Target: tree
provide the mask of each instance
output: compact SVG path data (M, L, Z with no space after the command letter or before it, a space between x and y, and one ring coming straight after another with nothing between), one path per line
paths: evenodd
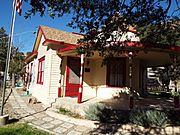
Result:
M78 50L79 53L85 52L88 56L94 53L92 51L98 51L100 55L104 57L108 57L122 53L123 47L126 46L125 42L118 42L119 38L121 38L129 29L133 29L138 37L140 37L142 42L147 43L171 44L175 45L180 43L180 21L179 17L180 13L178 0L127 0L129 1L123 0L65 0L24 0L31 5L31 9L27 11L25 17L27 18L39 12L41 17L47 12L52 18L56 17L60 17L67 14L72 14L72 20L67 24L73 28L79 28L81 32L88 34L78 43L86 43L86 46L80 47ZM169 12L173 5L175 5L174 9L171 13ZM126 41L129 41L129 38L127 37ZM107 42L110 38L112 41Z
M12 53L10 63L9 72L10 74L14 74L22 76L23 75L24 61L24 54L21 52L18 51L20 50L16 47L12 47Z
M2 26L0 29L0 70L1 72L5 70L5 63L7 52L8 37L8 34L7 36L6 32Z
M17 47L12 46L11 53L12 51L10 59L9 74L12 75L12 74L21 75L23 74L24 58L24 54L20 52L19 51ZM8 36L6 32L2 26L0 29L0 71L3 72L5 71L5 67L7 54Z

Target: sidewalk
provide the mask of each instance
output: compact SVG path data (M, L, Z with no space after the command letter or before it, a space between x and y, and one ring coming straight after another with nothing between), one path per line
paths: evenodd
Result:
M8 100L8 103L12 106L13 116L10 116L24 122L28 122L28 124L33 126L37 128L48 132L53 134L62 135L84 135L89 134L90 131L94 129L84 125L88 125L86 124L81 123L81 125L76 123L76 122L70 120L71 118L66 117L68 116L63 117L59 117L57 113L56 116L57 118L49 116L46 112L46 108L43 107L41 103L33 104L28 104L28 96L23 96L19 94L18 90L14 89L13 90ZM48 112L51 114L54 114L52 113Z
M161 135L159 134L165 135L163 134L170 135L179 135L180 131L180 126L172 126L170 125L166 127L162 128L157 127L151 128L145 128L141 126L136 125L128 124L123 125L118 123L101 123L95 124L91 121L79 119L72 118L65 115L62 115L50 109L44 108L42 104L41 103L31 104L28 103L28 99L31 98L26 95L21 95L23 94L21 90L16 90L14 88L10 96L6 105L11 111L7 113L10 115L10 118L14 118L19 120L21 122L28 122L28 124L33 126L37 128L48 132L52 134L61 135L133 135L135 134L142 135L146 134L151 135ZM11 91L9 90L11 89L7 90L7 94ZM10 105L11 107L8 106Z

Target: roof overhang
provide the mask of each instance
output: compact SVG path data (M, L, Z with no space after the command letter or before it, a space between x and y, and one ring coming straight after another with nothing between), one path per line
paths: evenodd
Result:
M125 42L119 44L122 50L122 52L126 53L130 51L136 51L138 52L136 58L140 60L147 66L163 66L171 64L170 54L174 54L178 56L180 56L180 46L169 45L159 44L150 44L139 42ZM76 48L81 46L79 45L80 46L75 45L77 46L69 46L58 50L58 54L66 56L74 55L78 55L77 54L75 51ZM99 55L95 56L91 57L93 58L99 58ZM180 61L180 57L178 57L178 62Z
M125 42L124 45L125 46L124 49L127 50L131 50L129 51L133 50L148 51L162 52L167 53L171 53L175 54L180 55L180 46L173 45L161 44L154 44L139 42Z
M27 63L31 62L36 56L37 56L38 52L31 52L30 54L25 57L24 61Z

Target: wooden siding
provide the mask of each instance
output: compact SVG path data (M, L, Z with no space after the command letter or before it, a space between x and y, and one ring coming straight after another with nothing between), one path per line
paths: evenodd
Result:
M58 97L58 87L60 87L60 82L59 84L60 76L60 67L61 59L56 53L56 51L52 50L51 51L51 65L50 69L51 73L50 74L50 83L49 96L49 100L52 101L56 98Z

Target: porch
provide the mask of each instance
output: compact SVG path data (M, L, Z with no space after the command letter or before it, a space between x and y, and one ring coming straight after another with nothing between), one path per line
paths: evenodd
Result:
M109 108L113 110L122 111L122 110L126 111L129 110L129 94L121 94L121 97L118 97L110 99L104 99L96 97L90 98L85 97L84 99L83 99L81 104L77 104L77 97L64 97L58 98L54 104L53 103L53 108L57 111L59 111L59 107L60 109L61 107L69 110L75 113L78 113L83 116L85 115L85 111L89 108L89 106L101 103L105 105ZM142 97L134 99L134 107L151 108L161 110L170 110L174 108L174 102L173 97L165 97L148 95L146 98L142 98Z

